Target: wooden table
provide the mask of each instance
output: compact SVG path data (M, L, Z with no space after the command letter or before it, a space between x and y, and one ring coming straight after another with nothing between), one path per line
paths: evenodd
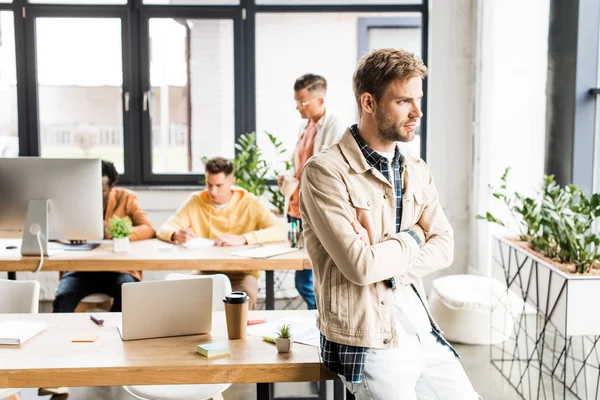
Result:
M268 384L274 382L305 382L335 379L335 375L325 368L320 361L318 348L296 343L291 353L279 354L274 346L258 337L249 336L244 340L229 341L230 357L208 359L196 353L196 344L227 340L224 312L214 312L212 334L129 341L122 341L116 326L121 320L121 313L111 313L97 314L106 321L103 327L96 326L86 313L40 314L1 314L0 320L44 321L48 323L48 328L19 347L11 346L0 346L0 388L18 387L29 388L67 386L110 386L156 384L245 383L257 383L258 399L266 399L271 395ZM316 315L311 311L252 311L249 318L265 318L269 321L293 314L303 316ZM88 333L99 334L98 339L92 343L72 343L71 339L75 336ZM336 396L340 395L343 386L336 385Z
M91 251L64 251L44 259L42 271L117 271L121 272L133 270L206 270L226 272L250 270L266 270L266 303L267 309L274 309L274 270L294 270L311 269L311 264L306 251L302 250L266 259L252 259L232 256L231 253L251 246L229 247L218 247L190 250L178 245L172 245L156 239L152 239L130 243L130 250L126 253L113 253L111 241L103 241L99 247ZM8 241L0 241L0 271L9 271L9 279L15 279L15 272L28 272L36 269L39 262L39 257L26 257L21 255L19 249L7 250Z

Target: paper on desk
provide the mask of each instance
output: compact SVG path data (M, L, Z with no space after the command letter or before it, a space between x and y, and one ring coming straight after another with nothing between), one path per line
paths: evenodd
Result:
M189 239L186 243L181 244L183 245L182 246L188 249L196 249L213 247L214 245L214 240L207 239L205 238L200 238L197 237Z
M247 258L264 259L288 253L294 252L300 250L297 248L292 248L287 244L273 244L269 245L264 245L234 252L231 253L232 256L235 256Z
M316 322L315 318L289 316L262 324L252 325L247 327L247 331L248 335L275 339L279 330L279 327L285 324L290 325L292 336L294 342L300 343L316 347L319 347L320 341L320 333L316 326Z

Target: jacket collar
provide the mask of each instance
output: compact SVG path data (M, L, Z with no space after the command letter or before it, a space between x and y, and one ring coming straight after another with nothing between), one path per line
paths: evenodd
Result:
M357 173L364 173L372 168L363 155L358 144L351 131L348 127L339 142L339 144L341 151L351 168ZM409 152L402 153L402 165L409 165L420 162L420 158Z

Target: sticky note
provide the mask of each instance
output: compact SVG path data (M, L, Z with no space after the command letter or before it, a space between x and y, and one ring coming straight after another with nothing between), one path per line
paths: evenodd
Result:
M74 342L93 342L100 336L96 334L81 334L74 337L73 337L71 341Z

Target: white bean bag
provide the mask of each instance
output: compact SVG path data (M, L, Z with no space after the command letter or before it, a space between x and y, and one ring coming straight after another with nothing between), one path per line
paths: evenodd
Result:
M512 334L514 316L520 314L525 309L526 313L536 313L533 309L522 301L510 290L507 295L506 287L497 281L487 277L472 275L452 275L435 279L432 284L433 288L428 303L432 315L449 341L467 344L487 345L505 341Z

